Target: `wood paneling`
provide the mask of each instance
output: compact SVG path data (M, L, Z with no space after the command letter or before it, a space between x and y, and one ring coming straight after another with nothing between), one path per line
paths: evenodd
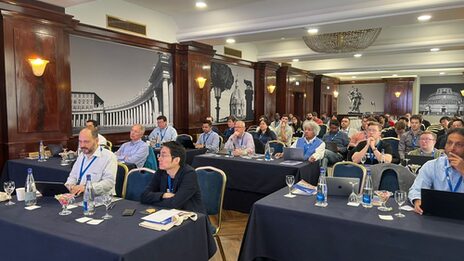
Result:
M276 77L277 71L279 67L278 63L270 62L259 62L256 64L255 75L255 119L257 119L262 115L264 115L270 119L274 115L276 111L276 101L277 89L274 89L273 93L268 92L268 86L272 85L277 86Z
M386 113L390 113L392 115L403 115L407 113L407 112L412 113L413 85L415 78L401 78L397 79L386 79L386 88L384 102L384 109ZM401 92L401 94L398 98L395 96L395 92Z
M277 72L277 97L276 106L277 112L287 114L291 113L300 117L304 117L305 114L313 110L315 99L313 98L314 94L314 76L307 71L298 69L283 65ZM294 106L303 106L298 108L297 112ZM301 102L301 95L303 95L303 102ZM302 115L298 114L302 113Z
M315 78L315 88L314 95L315 99L314 104L314 109L320 116L322 112L323 113L327 113L328 116L335 114L337 114L337 107L336 103L337 101L334 95L334 91L339 92L339 80L336 78L329 77L321 75L317 75Z

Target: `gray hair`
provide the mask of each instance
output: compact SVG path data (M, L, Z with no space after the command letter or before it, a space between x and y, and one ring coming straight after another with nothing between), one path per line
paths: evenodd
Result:
M143 125L139 124L135 124L133 125L139 127L139 128L142 133L145 133L145 127Z
M320 127L316 122L312 121L305 121L303 124L303 130L305 130L309 128L312 129L315 134L315 136L318 136L320 131Z

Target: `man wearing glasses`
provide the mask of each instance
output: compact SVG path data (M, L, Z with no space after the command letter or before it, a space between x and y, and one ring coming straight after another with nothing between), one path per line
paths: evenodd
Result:
M463 177L464 175L464 128L456 128L449 131L445 148L445 155L436 159L426 162L419 171L419 173L409 191L409 199L414 206L415 212L421 214L424 212L421 208L421 188L464 193Z
M253 138L251 134L245 131L245 123L242 121L236 121L234 126L235 131L229 138L225 145L225 149L232 149L234 156L238 156L243 155L252 154L255 152L255 148Z
M436 134L427 130L420 135L419 142L420 148L414 150L409 152L408 155L421 156L427 156L435 158L441 157L442 151L434 148L434 146L436 142Z
M195 170L190 166L185 163L186 157L185 149L176 142L171 141L163 144L158 158L159 164L159 168L154 175L150 183L141 196L141 203L148 204L164 208L172 208L197 212L207 214L202 202L200 189L198 184Z
M354 149L355 152L352 156L352 161L356 163L360 163L362 158L365 157L366 161L365 163L373 165L383 162L386 163L391 163L392 159L392 149L390 144L381 140L381 133L382 125L377 122L369 122L367 129L367 134L368 136L366 141L361 141Z

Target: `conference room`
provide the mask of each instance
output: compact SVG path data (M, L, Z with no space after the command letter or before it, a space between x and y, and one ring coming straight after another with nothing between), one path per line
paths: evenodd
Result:
M313 207L317 196L287 197L289 178L296 184L303 179L314 190L320 181L320 167L326 167L328 177L335 176L335 169L351 160L349 150L339 154L336 146L324 146L344 159L324 165L322 159L312 161L307 157L296 163L280 152L287 151L301 139L308 142L315 128L304 123L317 122L319 127L314 139L336 141L341 135L330 134L336 120L349 138L363 130L363 116L383 116L383 130L392 132L397 152L402 135L396 135L395 126L402 116L420 115L424 130L443 137L446 145L448 128L441 125L443 117L449 117L452 124L464 115L464 4L463 0L429 1L363 1L243 0L239 1L51 0L0 0L2 45L0 100L0 166L1 177L0 230L5 233L0 242L0 249L6 260L52 259L133 260L248 260L263 259L276 260L305 259L310 255L326 260L362 258L397 259L440 258L434 251L440 247L453 261L459 258L453 255L464 241L463 221L402 211L406 218L396 218L395 190L407 192L421 170L396 154L392 157L405 166L378 160L382 165L370 167L374 190L380 190L385 165L405 175L400 177L388 204L394 209L389 212L347 206L348 196L330 196L326 208ZM74 171L85 179L86 154L85 133L98 136L97 155L109 155L113 177L110 193L113 202L106 207L112 218L95 225L75 221L84 217L82 207L70 207L71 214L62 216L62 202L52 197L38 197L35 205L41 208L24 209L26 202L18 200L23 187L27 193L29 167L36 182L67 184L67 190L77 191L75 185L85 184L81 177L71 186L68 179ZM141 203L142 192L165 167L166 148L162 143L176 141L185 147L185 163L195 171L206 211L187 219L165 232L141 227L142 218L163 207ZM216 189L203 188L211 173L216 173ZM99 220L105 213L105 206L98 206L93 218ZM245 135L252 137L253 151L245 146ZM131 158L139 149L144 151L142 160ZM217 132L218 148L208 147ZM91 172L95 191L100 192L100 185ZM84 186L74 199L84 201ZM314 242L321 241L312 248L298 242ZM358 184L360 194L366 183L363 177ZM382 220L378 215L391 215L394 220ZM26 244L32 247L27 251L18 250ZM361 247L368 240L369 251ZM266 137L275 132L275 140ZM230 139L233 149L225 146ZM6 205L10 197L14 205Z

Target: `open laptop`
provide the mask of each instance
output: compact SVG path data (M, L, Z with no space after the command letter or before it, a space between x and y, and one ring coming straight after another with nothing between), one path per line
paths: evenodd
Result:
M284 147L283 150L283 154L284 160L303 161L304 161L304 150L300 148L290 148Z
M337 177L326 177L327 187L327 194L330 196L347 196L347 197L351 194L352 190L352 186L350 182L358 183L355 186L355 193L358 194L359 186L359 178Z
M409 159L408 165L409 164L415 164L423 166L426 162L434 159L434 157L429 156L411 155L405 155L405 158Z
M65 187L64 183L58 182L39 181L35 181L36 189L45 197L52 197L56 195L65 193L69 193L69 190Z
M423 210L424 215L429 215L449 218L456 219L464 220L464 208L461 206L464 206L464 193L451 192L427 189L421 189L421 207Z

